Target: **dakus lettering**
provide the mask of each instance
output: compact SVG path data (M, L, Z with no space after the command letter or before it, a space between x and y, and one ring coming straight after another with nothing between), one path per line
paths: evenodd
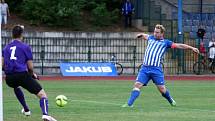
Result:
M64 70L67 72L89 72L93 73L102 72L112 72L112 69L109 67L69 67L69 69Z

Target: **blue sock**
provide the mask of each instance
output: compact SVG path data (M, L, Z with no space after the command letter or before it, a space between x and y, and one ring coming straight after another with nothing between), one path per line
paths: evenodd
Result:
M131 93L131 95L128 101L128 105L130 106L133 105L134 101L137 99L140 94L140 90L133 90Z
M44 97L40 99L40 105L43 115L48 115L48 99Z
M25 112L29 111L29 109L26 103L24 96L24 94L20 88L18 87L19 88L14 88L14 92L17 98L23 107L25 111Z
M162 93L162 96L167 99L170 104L172 103L172 99L168 90L167 89L165 93Z

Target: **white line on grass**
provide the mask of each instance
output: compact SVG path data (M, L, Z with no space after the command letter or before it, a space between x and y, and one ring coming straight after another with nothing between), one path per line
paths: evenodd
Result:
M70 100L73 102L78 102L91 103L98 104L102 104L113 105L119 106L123 105L119 103L105 102L97 101L83 100Z
M205 112L209 112L214 113L215 111L213 110L200 109L194 108L189 108L179 107L175 106L177 107L173 107L174 109L179 110L192 111L196 111ZM167 109L169 107L161 107L159 108L163 108Z
M88 103L101 104L110 105L121 106L124 105L120 103L106 102L97 101L87 100L70 100L73 102L79 102ZM215 111L213 110L207 110L203 109L191 108L177 107L172 107L176 110L179 110L192 111L208 112L215 113ZM159 107L161 108L165 108L166 109L170 107ZM139 106L135 106L133 107L137 107Z

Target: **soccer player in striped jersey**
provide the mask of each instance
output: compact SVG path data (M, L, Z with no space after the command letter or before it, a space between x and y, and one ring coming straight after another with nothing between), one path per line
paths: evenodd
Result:
M170 48L189 49L196 53L199 53L199 50L197 48L190 46L186 44L179 43L175 43L167 39L164 39L164 35L165 29L162 25L156 25L154 30L154 34L152 35L145 34L143 33L137 34L136 38L143 38L143 39L148 41L148 43L144 56L143 65L140 70L136 79L136 81L134 84L133 91L132 89L130 97L127 102L127 103L122 106L123 107L132 107L134 102L138 97L140 94L140 90L142 87L147 85L150 80L152 80L161 94L172 106L176 106L176 103L165 86L164 74L163 73L161 66L161 60L167 49Z
M13 40L9 44L4 47L2 54L2 61L3 69L6 75L6 84L14 89L14 92L18 100L23 107L21 111L24 115L28 116L32 115L31 114L30 110L26 103L24 95L20 87L22 87L27 90L31 93L36 95L40 100L41 101L39 101L42 112L42 120L47 121L58 121L52 117L48 115L48 99L46 94L44 90L41 86L36 79L38 79L37 75L34 73L33 68L33 58L30 46L24 43L23 42L23 37L24 27L19 25L16 25L12 30L12 36Z

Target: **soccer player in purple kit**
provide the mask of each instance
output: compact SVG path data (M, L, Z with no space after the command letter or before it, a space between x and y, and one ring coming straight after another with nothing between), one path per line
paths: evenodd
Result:
M35 80L38 79L37 75L34 73L33 68L33 59L32 52L30 46L24 43L23 42L23 38L24 26L18 25L17 25L13 27L12 32L12 42L11 42L4 47L2 54L2 66L6 76L6 84L14 89L14 92L18 100L23 107L22 112L25 116L30 116L31 114L30 110L26 103L24 95L20 87L22 87L27 90L31 93L36 95L39 99L40 107L42 111L42 120L45 121L58 121L52 117L48 115L48 100L47 96L41 85Z
M165 86L164 74L163 73L161 66L161 61L163 57L163 56L168 48L169 48L190 49L199 54L199 50L197 48L190 46L186 44L179 43L175 43L167 39L164 39L165 28L161 24L160 26L159 24L155 26L154 33L153 35L144 34L144 33L137 34L136 38L143 38L143 39L148 41L148 43L144 56L143 65L140 70L136 79L136 81L134 84L133 90L131 92L130 97L127 102L126 104L122 105L122 107L132 107L134 102L138 97L140 94L140 90L142 87L147 85L150 80L152 80L161 94L172 106L176 106L176 103Z

